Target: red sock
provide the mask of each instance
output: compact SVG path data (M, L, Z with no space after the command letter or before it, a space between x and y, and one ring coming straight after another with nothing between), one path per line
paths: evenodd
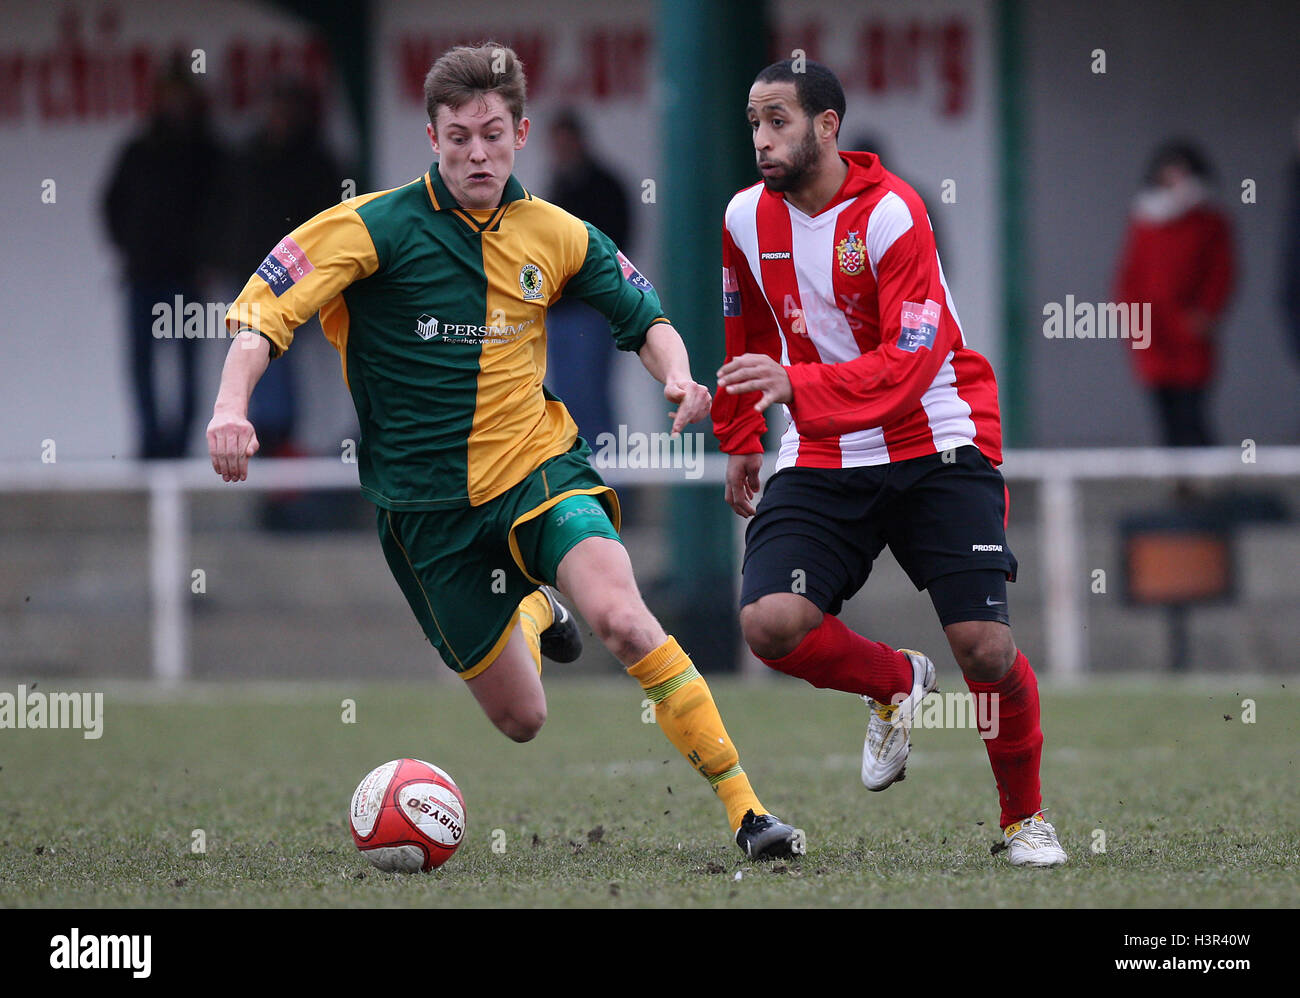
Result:
M836 617L826 614L819 626L807 634L795 649L781 658L773 659L760 658L768 667L804 679L816 687L866 695L886 704L899 692L910 692L913 682L913 669L909 660L901 653L882 643L872 641L852 631Z
M1040 724L1040 707L1036 677L1027 658L1019 651L1011 669L1001 680L993 683L965 681L973 695L997 694L996 707L986 706L976 715L989 716L990 709L996 709L996 737L984 740L999 793L1002 828L1031 815L1041 809L1040 763L1043 740Z

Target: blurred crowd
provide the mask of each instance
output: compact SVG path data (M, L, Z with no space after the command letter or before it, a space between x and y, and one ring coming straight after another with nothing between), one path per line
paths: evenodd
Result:
M158 309L232 297L286 233L355 190L344 188L347 172L322 138L321 95L288 78L269 86L250 138L235 146L219 140L197 79L180 63L157 80L152 114L120 150L106 182L102 203L105 228L120 257L125 294L127 351L137 430L137 454L146 459L185 457L205 400L198 398L202 338L159 334ZM615 347L607 324L599 314L577 300L561 300L548 318L549 354L548 386L564 400L584 436L590 441L615 427L609 386ZM567 108L555 116L548 135L555 170L544 196L600 229L625 250L633 235L627 186L592 152L581 117ZM304 452L296 440L299 389L294 360L287 355L269 367L252 398L250 413L264 456L294 456ZM179 316L166 327L180 330Z
M138 455L146 459L184 457L203 400L198 399L201 338L158 334L159 309L173 309L176 303L205 303L240 287L284 234L341 198L346 172L322 137L320 95L292 79L279 80L268 87L252 134L237 146L221 142L212 126L208 106L194 75L178 63L157 79L152 114L117 154L101 200L106 230L121 259L126 302L127 352L137 425ZM265 454L282 455L295 453L296 388L293 363L272 364L254 397L252 415ZM166 328L180 330L179 315Z
M196 77L178 62L157 80L152 114L119 151L101 198L104 225L120 256L125 295L128 362L141 458L184 457L199 413L199 339L157 335L158 309L176 302L205 302L236 291L283 235L350 192L343 187L348 172L322 138L321 94L289 78L268 86L251 136L235 146L218 139ZM1215 200L1215 169L1196 140L1175 137L1160 144L1150 157L1140 189L1132 201L1112 292L1114 301L1151 303L1150 348L1128 351L1164 446L1206 446L1217 442L1208 408L1220 365L1222 332L1239 274L1229 214ZM610 366L615 351L603 319L581 303L563 300L551 310L547 385L565 401L587 441L614 429ZM548 134L554 173L543 195L606 233L625 251L634 236L627 187L593 150L579 114L566 108L552 118ZM273 363L254 396L251 414L265 455L296 455L297 391L294 363ZM1278 300L1281 324L1295 360L1300 365L1300 121L1288 175L1289 191Z

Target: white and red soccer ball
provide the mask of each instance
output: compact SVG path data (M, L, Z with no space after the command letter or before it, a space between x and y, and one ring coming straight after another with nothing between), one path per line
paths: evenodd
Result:
M463 796L452 778L438 767L417 759L404 758L388 762L371 771L361 782L352 797L349 820L354 842L375 867L386 872L427 872L439 867L453 855L464 837L466 814Z

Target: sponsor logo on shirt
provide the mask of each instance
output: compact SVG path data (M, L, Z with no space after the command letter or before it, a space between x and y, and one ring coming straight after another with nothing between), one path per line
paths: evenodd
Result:
M424 341L437 341L468 344L507 343L524 334L535 323L535 319L528 318L516 323L487 324L483 325L448 323L428 314L422 314L416 321L415 332Z
M922 304L905 301L902 306L901 327L898 343L899 348L907 352L915 352L922 347L929 349L934 345L941 314L941 307L937 302L928 299Z
M760 260L787 260L791 259L791 253L787 251L771 251L760 253Z
M973 544L971 548L972 552L997 552L999 553L1003 551L1003 545L999 544Z
M314 270L314 266L299 245L292 238L286 237L268 254L255 273L266 282L277 298L292 287L295 283Z
M521 268L519 276L519 282L524 300L535 300L540 299L544 296L542 271L536 264L528 263Z
M417 321L416 332L422 339L427 341L436 337L439 335L439 322L436 318L423 313Z
M724 267L722 272L723 294L723 317L736 317L742 314L737 277L733 268Z
M857 231L849 231L844 239L836 245L835 249L838 265L842 273L849 276L856 276L864 271L866 263L866 246Z
M617 255L624 279L639 289L646 292L654 290L652 285L620 250Z

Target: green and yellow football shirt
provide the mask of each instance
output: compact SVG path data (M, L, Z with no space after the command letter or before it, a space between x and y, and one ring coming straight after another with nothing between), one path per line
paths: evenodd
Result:
M553 205L533 196L512 175L496 209L463 210L445 188L435 164L423 177L402 187L349 199L318 214L281 241L252 276L225 317L229 329L250 325L269 340L275 357L290 347L294 330L318 311L326 336L337 349L361 425L357 462L363 494L389 510L424 510L485 503L514 486L545 461L572 448L578 430L561 402L544 389L547 309L562 293L578 297L606 315L620 349L639 350L652 323L666 322L656 291L603 233Z

